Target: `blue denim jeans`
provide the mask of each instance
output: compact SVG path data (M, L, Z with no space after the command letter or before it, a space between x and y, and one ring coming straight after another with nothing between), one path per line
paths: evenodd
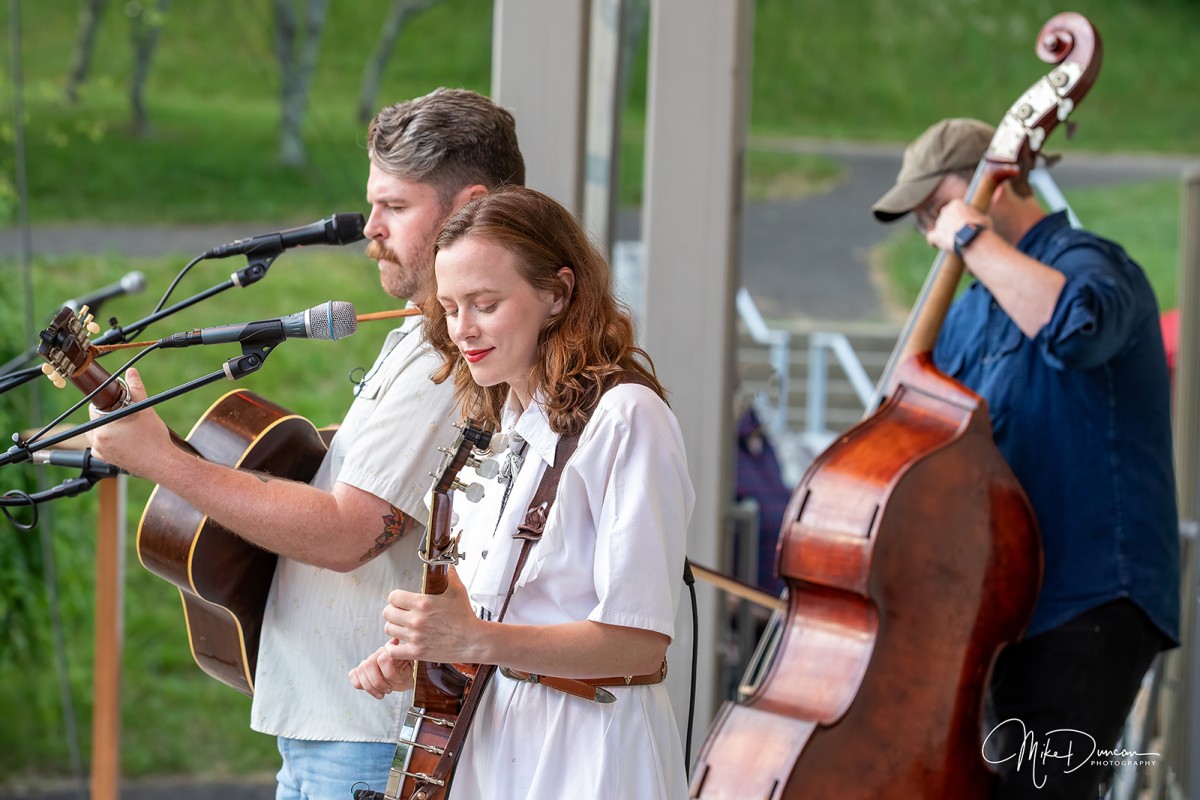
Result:
M395 750L395 744L333 741L310 741L278 737L277 742L283 765L277 774L276 800L351 800L353 788L368 788L379 791L385 790L389 770Z

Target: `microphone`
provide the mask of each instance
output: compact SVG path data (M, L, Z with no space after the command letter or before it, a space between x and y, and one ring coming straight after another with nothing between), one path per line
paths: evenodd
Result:
M184 347L202 344L216 344L238 342L268 343L290 338L305 338L327 340L338 340L351 335L357 331L357 315L353 305L345 301L329 301L312 308L283 317L273 319L210 327L171 335L158 341L159 346L165 348Z
M143 273L139 271L131 271L122 277L119 281L84 295L66 301L63 305L69 307L77 313L85 304L94 312L98 309L101 303L108 299L128 294L139 293L145 289L146 283Z
M85 448L81 450L46 450L38 451L32 454L32 462L36 464L44 464L79 469L101 476L115 476L124 472L118 467L93 456L90 448Z
M213 248L204 254L201 258L221 258L243 254L277 254L292 247L318 244L343 245L362 240L365 221L362 213L337 213L318 221L301 227L244 238Z

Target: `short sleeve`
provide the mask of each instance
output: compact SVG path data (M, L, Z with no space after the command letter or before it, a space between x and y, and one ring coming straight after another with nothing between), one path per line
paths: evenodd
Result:
M675 614L681 588L687 530L695 500L679 425L667 405L651 389L635 384L625 384L606 391L573 459L585 473L596 535L594 578L598 604L588 617L592 621L657 631L673 638Z
M437 448L449 440L455 416L452 381L434 384L429 378L440 363L440 358L421 342L407 352L400 353L395 371L374 396L358 396L339 438L345 433L350 437L338 452L342 461L334 479L382 498L408 515L423 522L427 516L424 497L432 481L430 474L438 468L441 456Z

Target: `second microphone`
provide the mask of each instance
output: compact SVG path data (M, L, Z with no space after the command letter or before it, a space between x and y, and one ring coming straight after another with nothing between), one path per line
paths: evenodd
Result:
M312 308L283 317L237 324L215 326L171 335L157 341L160 347L171 348L205 344L240 343L265 343L291 338L307 338L323 340L338 340L354 334L357 329L357 315L353 305L345 301L328 301Z

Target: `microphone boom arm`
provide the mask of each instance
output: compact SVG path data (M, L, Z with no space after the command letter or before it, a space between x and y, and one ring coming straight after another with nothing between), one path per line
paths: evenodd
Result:
M153 323L234 287L245 288L259 281L265 277L269 268L280 253L247 255L247 265L231 275L228 279L188 298L151 314L127 326L114 326L91 341L98 346L116 343L125 343L142 332ZM21 370L0 374L0 395L42 375L40 367L32 367Z
M0 466L31 460L34 452L50 447L124 417L203 387L222 379L236 380L261 368L267 355L274 349L275 344L258 341L243 343L243 354L226 360L222 368L206 375L137 402L106 413L101 416L33 443L19 441L0 456Z

